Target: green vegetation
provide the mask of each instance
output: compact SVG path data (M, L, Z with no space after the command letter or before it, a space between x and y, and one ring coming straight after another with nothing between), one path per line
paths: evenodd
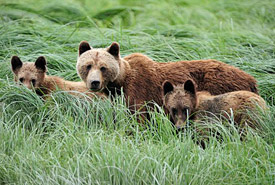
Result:
M62 1L52 0L45 1L39 0L0 0L0 184L275 184L275 105L274 101L275 91L275 0L249 1L239 0L154 0L142 1L126 0L102 1L88 0L66 0ZM113 102L96 100L88 101L84 98L78 98L61 91L54 93L49 101L44 102L37 95L25 88L16 86L12 81L12 74L10 68L11 55L18 55L24 61L33 61L42 54L48 58L48 74L61 76L68 80L79 80L75 68L78 45L82 40L86 40L94 47L105 47L116 41L120 43L122 56L135 52L141 52L158 61L170 61L214 58L238 67L252 75L257 79L261 96L267 101L270 111L258 120L263 126L263 132L249 131L245 141L241 141L237 130L231 126L227 127L218 120L216 128L222 132L223 142L219 142L215 137L211 137L207 143L206 149L202 149L193 139L194 131L187 131L181 134L176 134L168 118L161 110L152 112L152 120L148 127L138 124L136 116L129 113L122 98L118 98Z

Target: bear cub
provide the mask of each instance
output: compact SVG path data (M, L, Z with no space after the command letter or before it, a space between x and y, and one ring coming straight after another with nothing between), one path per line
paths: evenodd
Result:
M234 121L238 126L242 127L246 124L253 128L257 126L254 120L249 116L248 111L251 113L257 113L259 107L265 111L266 107L265 101L258 95L254 93L247 91L235 91L219 95L212 95L206 91L196 92L195 84L192 80L188 80L183 84L175 86L170 82L165 80L162 87L163 101L165 112L169 114L173 123L174 123L176 128L182 128L185 126L187 118L196 121L204 119L206 116L210 117L222 115L225 119L230 119L231 110L233 110L234 117Z
M23 63L18 56L13 56L11 60L11 64L15 82L17 82L25 86L29 89L34 89L38 95L42 95L41 96L49 94L53 91L59 89L66 91L77 91L85 94L91 97L94 97L94 94L98 95L96 96L104 97L103 93L89 93L89 90L83 82L76 82L64 80L65 79L55 76L50 76L46 75L47 69L47 63L45 57L42 56L38 57L35 63L31 62L25 62ZM76 95L79 93L75 93L71 92L70 94Z

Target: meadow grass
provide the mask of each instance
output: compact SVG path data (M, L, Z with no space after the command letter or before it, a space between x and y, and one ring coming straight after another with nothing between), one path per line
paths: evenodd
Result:
M275 184L275 105L274 101L275 91L275 31L275 2L271 0L252 1L226 0L150 0L146 1L120 0L109 1L69 0L60 1L54 0L43 1L25 0L0 0L0 180L0 184ZM48 64L48 74L61 76L68 80L80 81L75 68L78 44L84 39L94 47L105 47L116 41L120 43L122 56L135 52L142 52L157 61L170 61L214 58L238 67L257 78L260 94L268 103L269 111L257 119L263 125L260 132L249 130L244 142L240 137L236 128L217 119L213 120L215 129L219 129L223 142L211 135L204 149L198 145L191 129L183 133L177 133L160 106L150 112L151 118L150 123L141 126L137 120L139 113L135 114L130 113L123 98L117 97L114 101L90 100L84 94L82 98L72 96L66 92L58 91L52 94L48 101L44 101L31 91L23 87L19 87L14 84L10 65L11 56L17 55L24 61L35 61L39 55L47 56Z

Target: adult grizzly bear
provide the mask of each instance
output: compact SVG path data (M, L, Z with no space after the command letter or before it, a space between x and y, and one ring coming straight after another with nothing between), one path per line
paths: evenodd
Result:
M215 60L198 60L188 61L170 62L164 63L156 62L144 55L137 53L132 54L122 58L120 56L119 44L115 42L111 44L108 48L91 48L87 42L84 41L79 44L79 55L76 66L79 75L86 84L88 88L94 91L99 91L110 92L112 95L119 94L121 88L123 88L123 92L127 100L129 106L132 111L140 108L146 102L153 101L162 107L162 83L166 80L168 80L175 85L184 83L188 79L192 79L197 84L196 88L200 91L205 90L215 95L238 90L245 90L257 93L257 88L256 81L252 76L237 68Z

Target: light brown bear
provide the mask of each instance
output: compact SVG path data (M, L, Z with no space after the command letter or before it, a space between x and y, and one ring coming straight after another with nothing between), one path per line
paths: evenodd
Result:
M175 86L170 82L166 80L163 84L163 100L164 108L166 113L170 114L171 121L175 124L175 127L180 128L185 127L187 116L190 120L194 120L196 121L204 119L206 117L212 117L222 115L222 117L226 119L230 119L231 111L233 111L234 118L234 122L238 125L242 127L245 125L248 125L253 128L257 127L255 121L250 116L256 113L259 113L259 109L265 110L266 106L265 101L258 95L254 93L247 91L236 91L214 96L209 93L205 91L197 92L193 80L188 80L183 84Z
M35 90L37 94L43 96L43 95L47 95L53 91L58 89L66 91L72 91L69 93L75 95L79 95L79 93L71 92L73 91L77 91L85 94L91 97L95 97L93 92L92 94L83 82L84 81L78 82L76 82L68 81L56 76L50 76L46 75L47 67L46 68L47 63L45 57L42 56L38 57L35 63L31 62L25 62L23 63L18 56L13 56L11 60L12 72L13 70L14 76L14 80L26 86L27 88ZM98 96L103 97L105 96L101 93L95 93Z
M257 93L257 88L256 81L252 76L237 68L215 60L200 60L188 61L170 62L164 63L156 62L144 55L137 53L132 54L123 58L120 57L120 53L119 44L115 42L106 48L91 48L87 42L84 41L79 44L79 55L76 66L79 75L86 84L88 88L94 91L102 91L106 93L110 93L113 95L120 94L121 87L132 112L140 108L146 102L155 101L158 105L162 106L162 84L165 80L169 80L174 84L181 84L188 79L192 79L196 82L198 91L206 90L215 95L238 90L245 90Z

